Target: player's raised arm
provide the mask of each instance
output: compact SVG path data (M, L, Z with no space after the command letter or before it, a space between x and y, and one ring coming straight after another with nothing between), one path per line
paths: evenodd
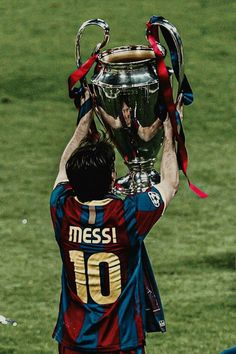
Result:
M176 193L178 189L179 181L179 172L177 160L176 156L175 145L173 138L173 133L171 123L169 117L163 122L164 130L164 134L165 134L163 146L163 153L161 163L161 167L160 171L161 175L161 181L156 187L160 192L165 203L165 206L167 206Z
M79 146L81 142L88 134L91 123L93 119L93 110L91 109L81 118L71 139L67 145L61 157L60 163L59 166L59 170L54 186L55 187L58 183L63 182L68 180L65 167L68 160L71 155L75 149ZM85 92L84 97L81 98L81 107L89 98L90 100L90 94L88 89L85 89Z

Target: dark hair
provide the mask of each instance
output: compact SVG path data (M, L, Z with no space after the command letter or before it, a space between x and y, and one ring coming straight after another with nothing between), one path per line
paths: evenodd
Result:
M109 191L112 183L112 171L114 171L115 152L113 147L109 141L102 136L98 141L94 142L87 139L83 140L80 145L72 154L68 160L66 166L66 172L70 183L80 201L84 202L103 198Z

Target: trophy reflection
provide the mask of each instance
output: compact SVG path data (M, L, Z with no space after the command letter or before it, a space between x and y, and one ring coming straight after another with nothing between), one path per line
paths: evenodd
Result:
M119 112L115 117L107 112L100 106L97 107L97 113L110 135L117 149L123 158L125 163L129 169L129 173L125 176L116 181L115 191L122 194L130 194L141 191L144 188L159 182L159 174L154 169L155 158L154 157L150 159L149 152L149 148L146 143L151 142L158 132L161 134L158 140L162 140L162 122L158 116L150 126L143 126L137 116L137 102L133 109L127 95L120 95L119 102Z
M111 128L116 129L124 129L125 132L127 132L127 136L131 137L135 135L138 135L140 139L146 142L150 141L156 134L158 130L162 127L162 122L158 117L151 126L143 127L135 116L132 120L131 113L132 109L129 105L128 100L124 100L122 103L121 110L121 114L116 117L116 118L108 114L102 107L98 106L98 111L103 121L107 123ZM139 151L136 151L136 155L137 153Z

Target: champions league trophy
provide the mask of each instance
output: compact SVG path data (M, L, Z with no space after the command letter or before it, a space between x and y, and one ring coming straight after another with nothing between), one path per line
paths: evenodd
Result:
M103 42L98 44L94 52L97 53L96 64L91 86L95 100L95 108L96 114L106 129L111 139L122 157L129 171L127 175L118 179L114 189L116 193L125 195L142 191L143 189L159 182L159 173L155 170L154 165L163 140L162 120L166 119L167 111L163 92L161 88L157 67L157 59L152 46L136 45L122 46L99 52L109 40L109 25L100 18L83 23L78 32L76 39L76 50L77 68L81 67L80 42L83 31L87 26L96 25L104 29L104 37ZM175 75L178 85L177 90L177 96L183 92L183 82L188 83L183 70L183 46L179 35L175 27L162 17L152 17L149 27L157 35L157 28L160 28L169 48L172 67L167 67L169 78L172 82ZM156 40L156 46L164 59L168 51Z

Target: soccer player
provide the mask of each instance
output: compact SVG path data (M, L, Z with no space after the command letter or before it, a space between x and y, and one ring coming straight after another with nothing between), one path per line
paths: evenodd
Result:
M142 256L142 248L145 237L164 212L177 190L179 181L178 167L172 133L172 128L168 117L164 122L164 135L163 152L161 164L161 182L143 192L128 196L124 200L112 194L112 187L116 179L115 162L115 153L113 147L107 140L101 139L94 140L90 138L90 126L93 120L93 113L91 108L80 120L76 129L61 158L58 175L56 179L50 202L52 219L56 238L60 251L63 265L62 272L62 288L58 319L53 336L59 343L59 353L64 354L88 353L121 354L145 354L146 310L145 284ZM87 90L81 104L89 99L89 94Z

